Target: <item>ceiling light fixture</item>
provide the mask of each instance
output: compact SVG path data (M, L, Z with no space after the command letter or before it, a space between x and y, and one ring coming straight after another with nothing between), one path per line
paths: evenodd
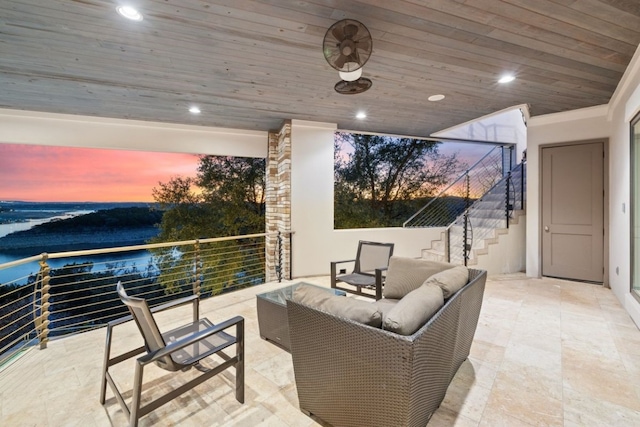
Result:
M361 120L366 118L367 116L367 114L363 111L361 111L357 113L356 116L357 119L361 119Z
M514 76L510 74L505 74L507 75L503 75L497 82L502 84L511 82L515 80L515 76Z
M355 81L359 79L361 77L362 73L362 68L358 68L357 70L350 72L339 71L339 75L342 80L347 81Z
M139 11L134 8L130 6L118 6L116 9L119 14L124 17L130 20L137 21L141 21L143 20L143 16Z
M189 108L189 112L193 114L200 114L201 112L200 108L196 106L192 106Z
M428 101L435 102L442 100L445 98L445 95L441 94L437 94L428 97Z

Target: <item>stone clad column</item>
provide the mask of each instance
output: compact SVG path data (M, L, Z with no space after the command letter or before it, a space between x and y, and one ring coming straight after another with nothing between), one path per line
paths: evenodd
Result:
M281 275L282 279L289 279L291 275L290 256L291 251L290 244L290 235L285 233L291 232L291 122L286 120L279 131L269 131L269 138L268 155L266 169L266 180L265 211L266 233L273 233L282 232L282 248L278 248L278 240L276 236L267 237L265 243L266 275L265 282L278 281L278 273L276 269L280 255L282 260L282 266Z

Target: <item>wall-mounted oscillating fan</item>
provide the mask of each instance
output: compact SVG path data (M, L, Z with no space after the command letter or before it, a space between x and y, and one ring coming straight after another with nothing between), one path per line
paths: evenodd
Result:
M324 56L328 63L336 70L344 72L352 72L358 70L366 63L370 56L372 51L372 43L371 34L364 24L358 21L349 19L344 19L333 24L327 31L324 37L323 44L323 50Z

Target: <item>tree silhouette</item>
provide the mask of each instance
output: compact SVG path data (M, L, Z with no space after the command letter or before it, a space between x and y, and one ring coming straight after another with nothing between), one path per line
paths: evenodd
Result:
M265 191L265 159L216 156L200 156L197 178L175 177L153 189L153 197L164 211L159 234L151 243L264 233ZM215 294L230 288L252 284L251 279L245 279L248 260L258 258L264 266L264 251L259 249L255 238L203 244L199 249L204 255L198 266L202 274L205 291ZM159 282L169 292L176 292L192 280L196 261L192 254L173 248L153 250L156 262L161 272ZM231 252L242 256L228 256Z
M438 148L440 142L416 139L359 134L338 133L336 137L335 164L335 228L382 227L399 225L420 207L426 198L431 196L461 170L464 165L459 162L456 154L446 156L439 153Z

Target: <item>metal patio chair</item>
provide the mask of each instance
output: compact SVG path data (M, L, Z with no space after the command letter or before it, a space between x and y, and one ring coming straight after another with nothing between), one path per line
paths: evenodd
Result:
M197 295L181 298L153 308L149 307L146 300L138 297L128 296L122 284L118 282L116 289L119 296L132 314L108 323L100 399L101 404L105 404L106 386L108 382L125 415L129 417L131 426L136 426L140 418L228 368L235 367L235 397L240 403L244 403L244 317L237 316L216 325L212 323L206 318L199 319L199 299ZM203 373L143 406L141 402L144 367L153 362L161 368L171 372L187 370L194 367ZM111 357L111 347L113 328L132 319L135 321L144 339L145 345L117 356ZM109 367L146 352L136 362L131 406L128 407L109 372ZM152 314L189 303L193 304L193 322L161 334ZM223 361L212 368L206 368L200 364L200 360L213 355L219 356ZM235 356L229 356L223 350L235 344ZM235 326L235 337L224 331Z
M375 300L382 299L382 294L383 278L381 274L388 267L389 259L393 255L394 244L365 241L359 241L356 257L355 259L349 260L331 262L331 287L355 294L370 297L374 297L374 295L362 291L363 288L371 288L375 287ZM343 263L355 263L353 271L349 274L337 275L337 265ZM351 289L337 283L344 283L352 286Z

